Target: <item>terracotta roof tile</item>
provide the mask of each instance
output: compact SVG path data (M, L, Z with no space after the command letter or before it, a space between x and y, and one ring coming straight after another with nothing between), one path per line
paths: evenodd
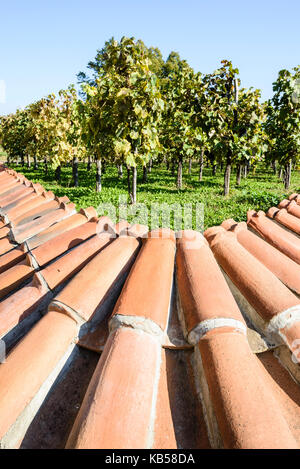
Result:
M126 220L120 220L115 226L115 230L118 235L122 235L122 233L126 234L128 229L130 225Z
M5 226L1 228L0 231L0 240L7 237L8 236L10 232L10 228Z
M15 247L17 246L17 243L14 242L9 239L5 236L4 237L0 239L0 255L4 254L10 251ZM0 231L1 233L1 228Z
M290 214L296 216L294 217L300 218L300 206L293 200L291 201L290 201L288 205L285 207Z
M11 448L148 448L157 449L182 448L300 448L300 373L299 369L300 305L300 283L299 194L294 194L266 213L249 211L247 224L228 219L221 226L209 228L204 234L189 230L176 233L166 228L149 231L147 226L120 221L116 225L107 217L98 218L94 207L77 212L68 198L57 198L38 184L32 184L23 176L0 165L0 338L4 340L8 354L5 362L0 365L0 447Z
M2 298L12 291L18 286L26 280L30 278L33 274L35 270L33 266L32 267L31 256L27 253L24 260L13 266L0 274L0 298Z
M71 203L66 205L63 201L57 208L56 210L52 210L51 212L42 214L39 218L33 220L27 223L19 225L14 229L12 231L12 235L14 240L19 243L22 243L26 240L46 229L55 223L59 221L76 213L75 208L75 204Z
M296 193L294 193L289 196L289 200L295 200L300 196Z
M36 236L25 242L26 246L31 247L31 242L38 242L38 247L32 248L32 254L40 267L45 265L57 257L80 244L97 233L98 221L97 219L91 219L91 220L79 226L58 235L57 237L51 238L43 244L39 245L39 240L43 233ZM52 226L55 228L56 224Z
M297 448L298 444L293 435L283 415L279 404L274 394L267 375L262 369L257 357L251 351L243 334L236 332L209 331L199 343L200 354L219 431L225 448Z
M275 223L267 217L266 217L265 213L261 211L257 212L253 211L248 211L247 216L247 223L250 228L254 230L264 239L269 243L292 259L300 265L300 240L293 234L286 231L286 230Z
M66 448L78 448L82 449L93 448L150 448L153 443L154 414L155 396L160 366L161 346L156 337L139 330L123 327L114 331L110 336L94 373L78 416L72 430ZM118 383L117 387L113 383Z
M273 207L268 210L267 215L269 217L274 219L291 230L299 235L300 233L300 219L293 215L288 212L287 209L283 208L280 209ZM299 208L300 210L300 206L298 206Z
M179 448L202 449L210 448L203 412L197 393L192 365L193 355L191 351L186 351L162 350L161 365L157 396L156 412L154 428L154 436L153 449L175 449Z
M300 299L289 290L275 275L253 256L239 243L235 234L224 230L224 232L219 232L210 242L211 248L218 262L233 283L251 306L256 313L253 316L248 309L248 313L258 328L279 343L284 340L288 346L292 349L292 343L299 329L300 313Z
M5 197L15 190L16 188L20 186L20 183L18 179L14 178L10 178L9 180L4 182L1 184L0 193L0 206L1 204L1 198Z
M191 240L190 232L182 232L182 236L177 241L177 250L176 259L178 292L180 308L184 317L185 326L188 339L191 343L197 343L205 332L211 327L223 327L227 324L230 326L234 325L246 329L243 318L222 274L206 241L200 233L193 232L196 236L194 246L189 244Z
M261 238L249 230L245 222L237 223L233 220L227 220L222 223L222 227L223 227L235 233L240 244L250 252L255 257L261 262L283 282L287 286L300 296L300 266L295 262L284 254L271 245L267 243Z
M63 256L40 271L50 289L53 290L63 282L69 279L91 260L96 254L112 241L111 235L106 233L98 236L94 236L74 249L69 251Z
M127 233L129 236L133 236L143 238L147 238L148 232L149 231L148 226L139 224L134 224L127 228Z
M6 212L9 207L16 204L20 201L29 196L32 196L37 194L40 190L41 186L39 185L30 184L29 186L24 185L20 185L14 189L15 190L5 197L1 197L0 201L1 205L1 210L2 212Z
M9 224L10 221L9 216L10 213L13 213L13 209L15 209L19 208L23 205L43 194L45 192L43 188L38 184L34 185L35 186L39 186L42 188L35 187L33 191L24 196L20 197L19 199L15 200L7 205L3 206L0 210L0 214L3 218L3 224Z
M160 327L161 331L165 330L168 322L173 275L173 271L175 250L174 238L150 238L156 234L151 232L150 237L143 242L143 246L129 275L123 288L114 310L114 316L113 321L128 322L134 324L138 319L150 321ZM145 328L152 326L145 321Z
M40 194L42 195L37 195L33 197L30 197L30 199L24 198L25 199L23 204L20 203L15 205L15 207L9 208L6 213L6 217L7 223L11 222L17 224L17 222L22 220L24 216L30 217L31 214L35 215L40 213L40 205L50 201L54 199L55 195L51 192L45 192L45 191Z
M14 265L18 263L24 259L26 254L27 250L24 245L21 245L0 256L0 273L4 272L5 271Z
M60 198L56 197L52 201L52 193L50 193L50 199L46 198L50 201L46 201L44 204L45 197L42 197L41 201L43 206L39 205L32 209L28 211L24 212L20 215L16 217L10 217L10 224L14 227L21 227L25 224L32 222L38 218L47 215L53 211L58 209L63 202L68 203L69 199L66 197Z
M59 235L68 231L72 229L82 225L91 219L96 217L97 214L95 209L92 206L87 209L81 209L79 213L75 213L72 215L64 219L45 229L38 234L34 236L27 240L27 245L29 249L33 249L43 244Z
M16 329L30 316L34 316L33 313L39 311L42 304L44 306L43 311L45 310L45 300L50 301L52 295L40 274L34 274L32 280L25 286L21 288L0 302L0 337L5 339L9 345L15 341L14 335L10 338L7 339L5 337ZM23 334L23 330L22 332L16 331L16 335L19 336ZM38 314L38 320L40 317Z
M76 323L68 317L56 312L49 312L10 353L4 366L1 365L0 372L1 387L0 392L0 412L1 416L0 431L0 447L15 447L16 443L24 436L28 426L28 413L32 417L39 407L37 392L43 391L42 386L68 350L77 333ZM39 353L34 353L37 343L39 343ZM18 425L14 424L18 418Z
M114 241L91 260L76 276L51 303L50 308L55 304L61 310L65 310L66 314L70 314L81 322L90 320L101 306L102 302L106 299L108 295L112 295L111 289L117 288L118 283L130 268L136 256L139 247L139 243L137 239L133 237L120 238ZM102 234L102 248L109 239L109 234ZM100 236L94 239L99 241ZM105 308L102 314L107 313ZM100 246L98 242L98 252ZM48 275L45 280L48 280Z

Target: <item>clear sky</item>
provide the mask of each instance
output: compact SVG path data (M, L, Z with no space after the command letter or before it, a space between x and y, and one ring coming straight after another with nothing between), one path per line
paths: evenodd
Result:
M165 59L170 51L175 50L196 70L205 73L213 71L224 58L230 59L239 68L242 86L261 88L264 100L272 95L272 84L280 69L293 67L300 64L300 0L254 0L250 1L220 0L36 0L0 0L0 115L15 111L16 107L23 107L43 96L76 82L76 74L84 69L89 60L93 59L97 49L102 48L105 41L113 36L118 40L124 35L142 39L146 45L159 47Z

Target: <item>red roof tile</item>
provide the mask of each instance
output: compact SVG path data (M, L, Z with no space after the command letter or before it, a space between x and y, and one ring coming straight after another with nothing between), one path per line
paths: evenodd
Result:
M83 321L89 321L100 307L102 302L111 294L111 289L117 288L118 281L122 281L123 276L130 268L136 256L139 247L139 243L137 239L133 237L120 238L113 241L113 242L94 257L58 295L51 304L50 309L54 305L60 309L65 311L81 323ZM109 235L104 233L101 240L100 236L94 239L98 241L98 252L99 250L99 239L103 247L109 240ZM45 276L48 285L49 276ZM104 309L105 314L108 312Z
M7 270L14 265L18 263L24 259L27 250L24 245L21 245L0 256L0 273L1 273Z
M247 223L250 228L254 230L266 241L285 254L299 264L300 264L300 240L293 234L287 231L275 223L267 217L266 217L265 213L261 211L257 212L253 211L249 211L247 215L248 219Z
M36 395L40 391L46 380L65 354L76 336L77 330L76 323L68 317L56 312L50 312L44 317L37 324L8 356L5 364L1 365L0 410L0 443L2 447L15 447L16 443L22 438L28 426L28 417L39 405ZM38 342L39 346L38 353L34 353ZM14 424L18 418L18 425Z
M121 323L135 324L138 320L141 325L145 323L145 328L154 326L159 326L162 333L166 328L169 315L171 293L173 278L173 274L175 247L174 239L170 238L150 238L143 241L143 246L129 275L123 288L115 307L113 321L117 320ZM156 233L151 232L150 237Z
M199 232L193 246L188 244L192 242L188 236L189 232L181 232L182 236L177 241L176 268L177 266L177 281L180 309L184 318L185 326L188 339L191 343L196 344L205 333L212 328L228 326L229 327L237 327L246 330L244 320L222 274L206 241Z
M18 203L13 207L8 209L6 215L7 223L11 222L16 224L21 221L23 217L38 214L40 213L40 205L45 204L49 202L55 198L54 194L51 192L45 192L45 191L40 194L30 198L24 197L24 203Z
M148 232L148 227L123 220L115 225L106 216L99 219L93 207L77 212L67 198L57 198L37 184L32 184L23 176L0 165L0 338L5 341L8 353L5 363L0 364L0 447L11 448L45 447L92 448L300 448L300 373L299 369L300 305L300 285L299 194L294 194L269 210L267 216L262 212L248 211L248 224L226 219L221 226L209 228L204 235L190 230L177 233L165 228Z
M235 234L224 230L223 232L219 232L210 242L210 246L219 264L228 276L255 311L258 317L252 317L253 320L257 319L259 325L259 317L263 320L264 327L268 327L270 321L274 328L275 337L280 331L280 327L276 323L275 318L294 307L300 311L300 299L289 290L275 275L253 256L239 243ZM297 315L295 312L295 321Z
M257 358L251 351L244 335L236 331L214 330L206 334L199 344L200 354L219 431L225 448L241 448L245 449L262 448L298 448L299 443L295 439L282 413L280 405L277 401L267 375L262 368Z
M249 230L245 222L237 223L233 220L227 220L222 223L222 227L223 227L235 233L240 244L262 263L272 272L288 287L300 296L300 265L295 262L273 246L267 243L261 238Z
M296 217L288 212L285 208L280 209L273 207L268 210L267 215L269 217L280 223L281 225L285 226L291 230L299 235L300 233L300 220Z
M96 448L151 448L153 444L153 433L155 416L154 411L160 364L161 347L157 337L139 330L122 327L113 332L109 338L94 373L80 410L68 440L67 448L77 448L81 449Z

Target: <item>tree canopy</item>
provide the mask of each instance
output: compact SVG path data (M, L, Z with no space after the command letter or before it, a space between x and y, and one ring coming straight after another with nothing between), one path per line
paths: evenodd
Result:
M102 169L107 163L127 167L128 191L131 203L136 203L137 170L142 166L145 178L153 162L165 162L168 168L171 164L173 176L177 167L177 186L179 191L183 186L183 165L187 160L190 166L194 160L199 163L199 181L202 182L202 171L204 163L224 168L224 195L228 195L232 168L236 168L236 183L240 183L242 169L265 159L266 164L277 164L285 169L284 181L285 187L289 187L291 166L299 161L300 137L299 97L300 93L300 67L295 67L292 71L281 70L273 86L274 96L267 102L262 104L260 90L242 87L238 69L229 60L223 60L217 70L207 74L196 72L174 51L164 60L159 48L148 47L140 40L124 37L119 41L112 37L87 65L87 72L80 72L77 77L81 88L77 94L74 84L56 94L51 94L10 115L1 117L0 136L1 145L12 159L20 158L23 165L26 158L44 162L47 171L48 165L59 172L60 166L72 162L74 186L78 184L78 161L88 158L90 167L91 161L95 161L97 167L96 188L100 192Z

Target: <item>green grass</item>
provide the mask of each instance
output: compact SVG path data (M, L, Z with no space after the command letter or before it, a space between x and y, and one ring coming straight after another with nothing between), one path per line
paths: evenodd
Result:
M223 176L222 172L217 172L216 176L212 176L210 168L205 168L202 182L198 182L198 168L195 162L192 174L188 175L187 167L184 168L184 186L182 191L177 190L175 179L163 166L153 168L147 183L142 184L142 171L139 167L138 176L138 187L137 198L139 203L145 203L149 210L151 203L184 204L188 203L195 204L200 202L204 203L204 229L214 225L219 225L225 218L233 218L237 221L246 220L247 210L252 209L265 211L272 206L276 206L281 200L293 192L299 191L300 183L300 171L295 171L292 175L292 183L288 192L285 191L282 182L270 171L263 167L257 169L254 175L251 171L246 179L242 179L241 186L235 186L235 173L232 173L230 196L225 199L222 194L223 182ZM42 166L36 171L18 166L12 167L34 182L40 182L47 190L51 190L58 196L67 195L71 201L75 203L77 209L92 206L96 208L102 203L110 202L118 206L119 195L127 196L127 184L126 171L124 171L123 179L118 178L116 167L108 167L103 177L103 188L101 193L95 193L95 167L88 174L83 163L79 165L79 187L72 187L72 167L63 167L61 184L57 184L54 180L54 171L50 170L47 177ZM134 219L134 213L128 213L127 217L130 222ZM193 226L195 229L195 212L193 218ZM172 219L170 227L174 226Z

